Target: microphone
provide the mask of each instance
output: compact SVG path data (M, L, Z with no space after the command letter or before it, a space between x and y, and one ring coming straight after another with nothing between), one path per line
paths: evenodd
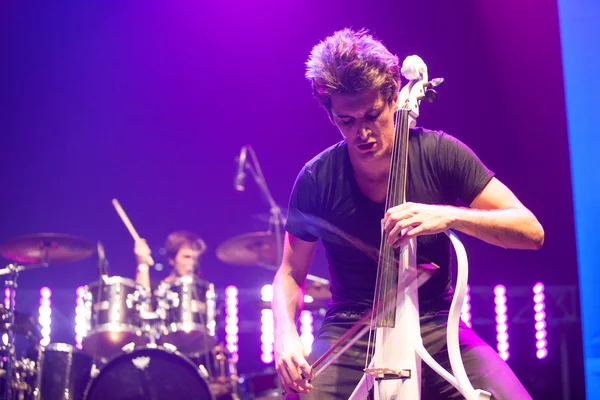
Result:
M245 168L247 155L247 146L244 145L241 149L239 157L237 159L238 163L237 164L237 171L234 182L234 186L235 190L241 192L245 190L244 181L246 176L245 172Z

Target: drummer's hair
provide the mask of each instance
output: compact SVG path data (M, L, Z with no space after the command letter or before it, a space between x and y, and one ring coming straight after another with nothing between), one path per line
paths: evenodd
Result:
M173 232L168 235L164 247L166 252L166 256L170 259L175 259L176 256L180 249L184 246L196 247L200 252L200 256L204 253L207 247L204 241L197 235L191 232L182 230Z

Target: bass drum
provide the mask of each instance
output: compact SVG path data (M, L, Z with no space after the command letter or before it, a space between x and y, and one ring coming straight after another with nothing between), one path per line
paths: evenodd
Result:
M207 383L196 366L180 353L163 348L140 347L114 358L101 368L97 376L93 378L86 390L85 400L145 400L149 399L154 400L170 399L179 400L214 400Z

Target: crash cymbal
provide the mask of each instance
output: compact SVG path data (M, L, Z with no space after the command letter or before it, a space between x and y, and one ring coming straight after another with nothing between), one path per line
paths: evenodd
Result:
M70 235L54 233L41 233L21 236L10 239L0 246L0 254L8 260L25 265L34 265L76 262L91 256L95 251L95 246L90 242L82 238Z
M267 232L252 232L233 237L222 243L216 250L217 257L222 261L229 264L248 266L255 265L272 266L276 264L277 245L274 234Z

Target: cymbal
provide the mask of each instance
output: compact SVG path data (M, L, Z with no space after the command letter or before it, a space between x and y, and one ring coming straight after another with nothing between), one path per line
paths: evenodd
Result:
M216 250L216 254L219 259L225 263L246 266L259 265L274 266L276 262L277 245L274 234L267 232L252 232L233 237L222 243Z
M50 264L76 262L84 259L95 253L95 246L90 242L82 238L70 235L55 233L39 233L35 234L21 236L10 239L0 246L0 254L5 258L14 262L26 265Z

